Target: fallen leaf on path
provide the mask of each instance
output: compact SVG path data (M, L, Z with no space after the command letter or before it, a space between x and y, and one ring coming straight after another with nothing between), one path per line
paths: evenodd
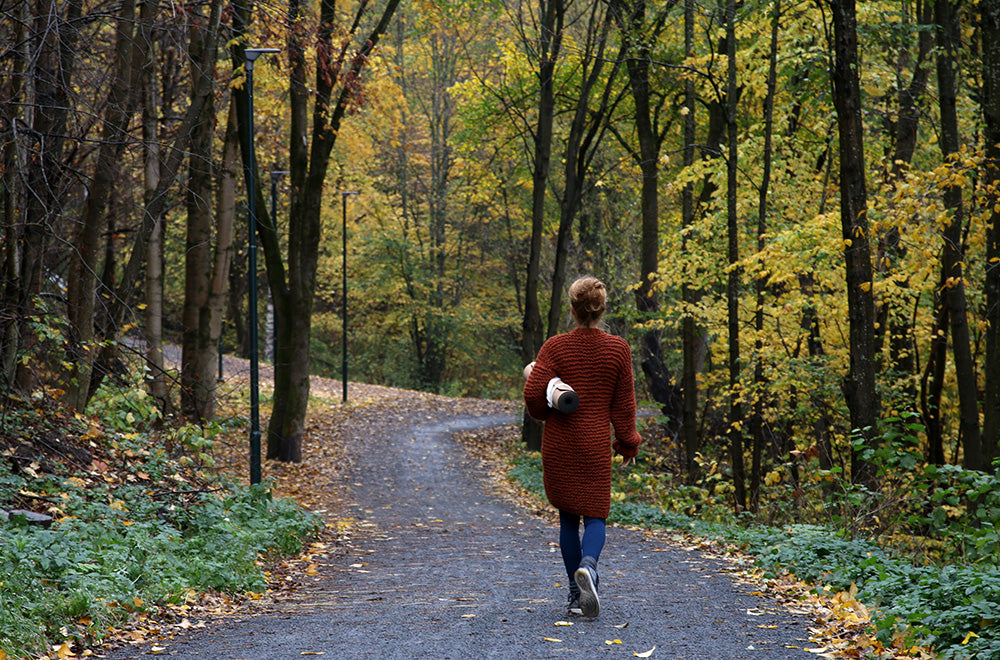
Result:
M654 646L649 650L641 653L637 652L633 652L634 657L646 658L650 657L656 649L656 646Z
M561 643L563 640L555 638L547 637L543 637L543 641Z
M628 627L629 626L629 622L625 622L625 623L613 626L614 628L623 629Z
M615 639L613 640L605 640L605 644L608 645L622 644L622 641L619 639Z
M302 655L323 655L326 653L321 651L320 652L312 651L304 651L299 654Z
M565 621L558 621L553 625L558 626L570 626L575 625L571 622Z

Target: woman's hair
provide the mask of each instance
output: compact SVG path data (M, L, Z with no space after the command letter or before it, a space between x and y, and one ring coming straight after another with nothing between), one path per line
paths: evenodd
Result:
M585 276L577 279L569 288L570 303L576 320L581 326L590 327L600 320L605 311L607 295L605 285L595 277Z

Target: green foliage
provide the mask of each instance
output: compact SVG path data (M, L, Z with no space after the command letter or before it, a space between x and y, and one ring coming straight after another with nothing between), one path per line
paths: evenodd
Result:
M94 396L89 407L90 411L110 427L123 433L139 431L149 431L162 416L155 400L142 387L121 387L105 384Z
M514 461L509 474L510 478L536 495L544 496L544 491L541 456L540 452L532 452L530 453L519 453L514 456Z
M13 471L13 461L0 460L0 508L9 508L25 492L52 503L48 510L55 519L48 528L31 525L18 516L0 524L0 647L12 658L38 657L53 641L99 638L137 611L155 611L164 603L183 603L192 591L214 590L232 593L262 592L266 587L261 559L301 552L303 541L318 532L322 522L292 501L272 498L269 483L248 487L211 478L199 468L209 462L214 435L223 425L208 427L182 426L166 434L111 431L122 424L134 429L157 417L144 407L149 398L124 392L102 398L98 407L105 416L105 432L94 433L94 423L84 426L103 453L92 469L107 479L49 474L29 468ZM166 448L169 443L185 460L176 460ZM116 466L105 465L117 456Z

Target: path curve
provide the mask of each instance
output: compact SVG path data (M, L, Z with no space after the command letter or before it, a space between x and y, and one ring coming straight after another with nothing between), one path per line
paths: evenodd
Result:
M345 482L349 502L336 516L355 519L362 530L347 555L335 555L320 563L320 575L295 598L277 603L272 613L214 623L168 643L160 656L210 660L291 660L316 655L333 659L370 658L479 659L626 658L655 649L648 657L677 660L798 659L815 657L800 648L807 645L809 621L792 615L724 574L724 562L693 551L664 545L639 531L609 527L607 544L601 560L602 614L594 620L565 615L565 576L557 546L558 529L551 521L532 515L488 493L485 471L452 436L455 431L510 423L509 416L463 414L457 403L452 411L436 406L402 412L373 406L352 412L353 427L365 432L346 436L352 465ZM106 656L118 660L147 657L148 649L127 649Z

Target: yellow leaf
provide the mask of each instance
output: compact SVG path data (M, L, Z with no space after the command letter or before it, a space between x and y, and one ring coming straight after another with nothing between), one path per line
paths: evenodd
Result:
M316 563L312 563L306 568L305 573L311 576L315 576L319 574L318 569Z
M606 640L605 643L607 645L622 644L622 641L619 639L615 639L613 640Z
M980 636L976 633L969 631L961 643L963 645L967 644L974 638L979 638Z
M7 655L5 651L1 647L0 649L0 660L7 660Z
M68 643L65 642L55 650L58 658L63 659L67 658L71 655L71 651Z
M575 625L571 622L565 621L558 621L553 625L558 626L570 626Z
M871 283L869 282L863 282L858 286L861 290L866 292L870 290L871 288Z
M560 639L547 637L543 637L543 641L560 643L563 641Z
M637 652L632 652L635 657L645 658L649 658L655 650L657 646L654 646L649 650L641 653Z

